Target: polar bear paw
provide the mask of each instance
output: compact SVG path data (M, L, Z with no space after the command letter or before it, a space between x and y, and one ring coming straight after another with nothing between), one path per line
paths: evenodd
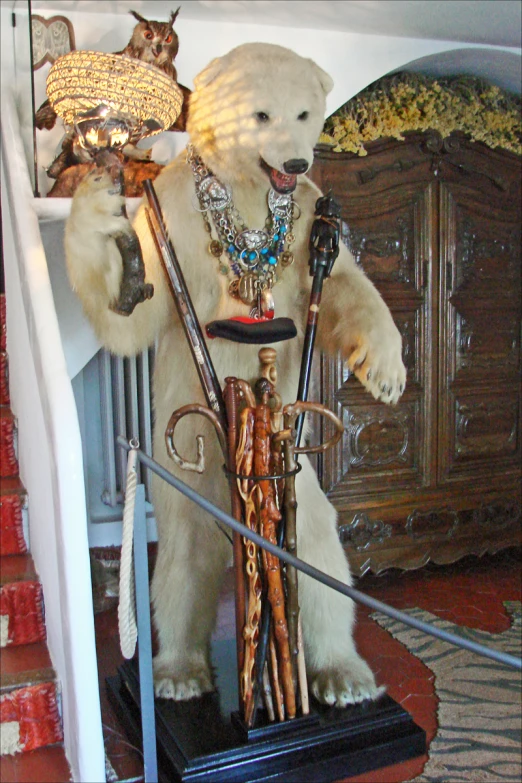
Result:
M78 187L74 195L72 205L72 213L80 219L80 224L87 224L85 228L107 235L111 235L130 230L130 224L125 212L125 198L121 192L119 185L115 183L109 171L102 168L96 167L86 175Z
M171 699L177 701L184 701L202 696L205 693L213 691L214 687L209 670L205 667L195 668L185 672L169 670L165 667L158 667L154 666L154 688L156 697L160 698Z
M399 340L387 345L383 342L379 348L373 347L364 340L350 353L347 363L349 368L368 391L372 394L374 398L388 404L396 404L404 391L406 383L406 370L401 355L400 336Z
M318 701L329 706L344 707L365 701L378 699L386 690L384 686L377 686L372 672L363 660L359 659L344 667L338 666L321 672L311 678L311 692Z

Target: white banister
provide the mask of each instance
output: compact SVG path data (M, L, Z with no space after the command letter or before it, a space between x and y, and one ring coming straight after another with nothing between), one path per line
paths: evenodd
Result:
M10 90L3 88L2 96L2 209L6 287L7 331L12 409L18 420L18 444L21 478L28 492L30 549L43 587L49 649L62 691L65 748L75 781L105 782L105 766L96 656L82 449L76 406L63 350L46 260L14 101Z

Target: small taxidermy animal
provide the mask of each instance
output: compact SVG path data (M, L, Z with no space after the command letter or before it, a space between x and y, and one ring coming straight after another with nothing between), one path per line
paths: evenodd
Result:
M115 54L128 56L156 66L177 82L177 72L173 62L178 52L179 46L179 39L173 27L180 8L175 11L171 12L169 22L162 22L146 19L135 11L129 11L138 22L126 47ZM68 132L62 144L62 150L47 170L47 174L52 178L57 178L64 169L70 166L83 161L85 156L75 142L74 134ZM35 117L35 124L38 129L52 129L55 124L57 115L47 99L37 111ZM169 130L184 131L190 90L182 85L178 85L184 94L184 102L180 116Z
M155 65L177 81L177 71L173 64L179 48L179 40L173 26L180 9L179 7L175 12L171 12L169 22L160 22L146 19L135 11L129 11L138 22L134 29L130 40L126 47L116 54L127 55L147 63Z

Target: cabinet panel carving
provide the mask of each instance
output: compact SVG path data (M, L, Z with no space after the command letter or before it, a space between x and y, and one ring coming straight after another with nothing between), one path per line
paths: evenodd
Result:
M325 404L342 417L347 429L341 443L318 460L322 485L339 512L340 535L357 569L416 568L431 560L448 563L471 552L481 554L521 541L520 525L521 447L521 268L520 245L521 205L521 161L517 156L467 141L462 134L446 139L431 133L406 135L406 141L382 140L367 145L367 157L321 150L311 175L323 191L331 187L342 206L343 238L362 268L374 282L390 308L403 339L403 357L408 370L406 391L396 407L389 408L372 400L338 358L323 357L317 367L315 381Z
M344 450L345 460L352 468L361 467L373 468L388 465L397 462L412 464L410 424L406 412L382 410L378 408L371 411L347 412L344 418L345 430L345 446Z
M459 231L460 237L457 246L457 272L455 282L455 290L471 291L474 296L486 296L489 300L492 290L498 290L502 298L512 298L516 295L517 283L520 279L520 234L514 227L505 239L499 238L498 234L506 233L506 229L499 225L497 231L497 236L484 236L484 222L473 221L468 217L463 217Z
M515 312L491 313L486 319L483 313L462 313L456 312L456 339L457 351L456 362L457 378L459 372L474 372L484 376L484 372L498 373L499 368L516 370L519 366L520 348L520 332Z
M473 517L475 522L482 527L498 530L513 526L520 526L522 516L520 503L513 499L507 499L503 498L495 502L488 504L484 504L474 511Z
M381 520L372 521L366 513L356 513L351 523L339 526L339 535L343 544L351 544L356 550L361 551L369 548L375 544L380 544L392 535L392 525L386 524Z
M501 399L481 400L483 399L467 400L455 399L456 427L455 450L457 459L473 457L486 457L504 454L513 454L517 447L517 434L519 419L519 405L517 400Z
M409 240L411 233L408 229L408 220L401 215L384 230L372 230L366 227L364 229L351 227L347 223L343 223L343 238L353 255L356 261L374 281L391 281L405 283L411 283L414 278L412 264L413 256L411 244Z
M409 536L416 540L430 540L436 537L452 538L456 532L459 525L459 517L457 512L453 508L445 507L445 508L422 510L417 510L409 515L406 524L406 531Z

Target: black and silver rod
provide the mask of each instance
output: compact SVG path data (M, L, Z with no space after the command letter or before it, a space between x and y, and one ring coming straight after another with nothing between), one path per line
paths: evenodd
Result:
M150 206L146 210L147 218L159 253L164 265L173 294L176 307L186 335L208 406L214 411L219 418L225 432L227 431L227 423L225 406L221 387L207 347L203 333L198 319L177 257L172 244L167 234L158 198L151 180L144 180L144 189Z
M340 220L340 206L330 193L317 200L315 208L316 218L313 223L309 241L309 268L310 274L313 278L308 311L297 396L297 401L307 402L314 349L324 280L330 276L335 261L339 252ZM301 415L296 424L296 434L295 448L299 447L304 423L304 415Z

